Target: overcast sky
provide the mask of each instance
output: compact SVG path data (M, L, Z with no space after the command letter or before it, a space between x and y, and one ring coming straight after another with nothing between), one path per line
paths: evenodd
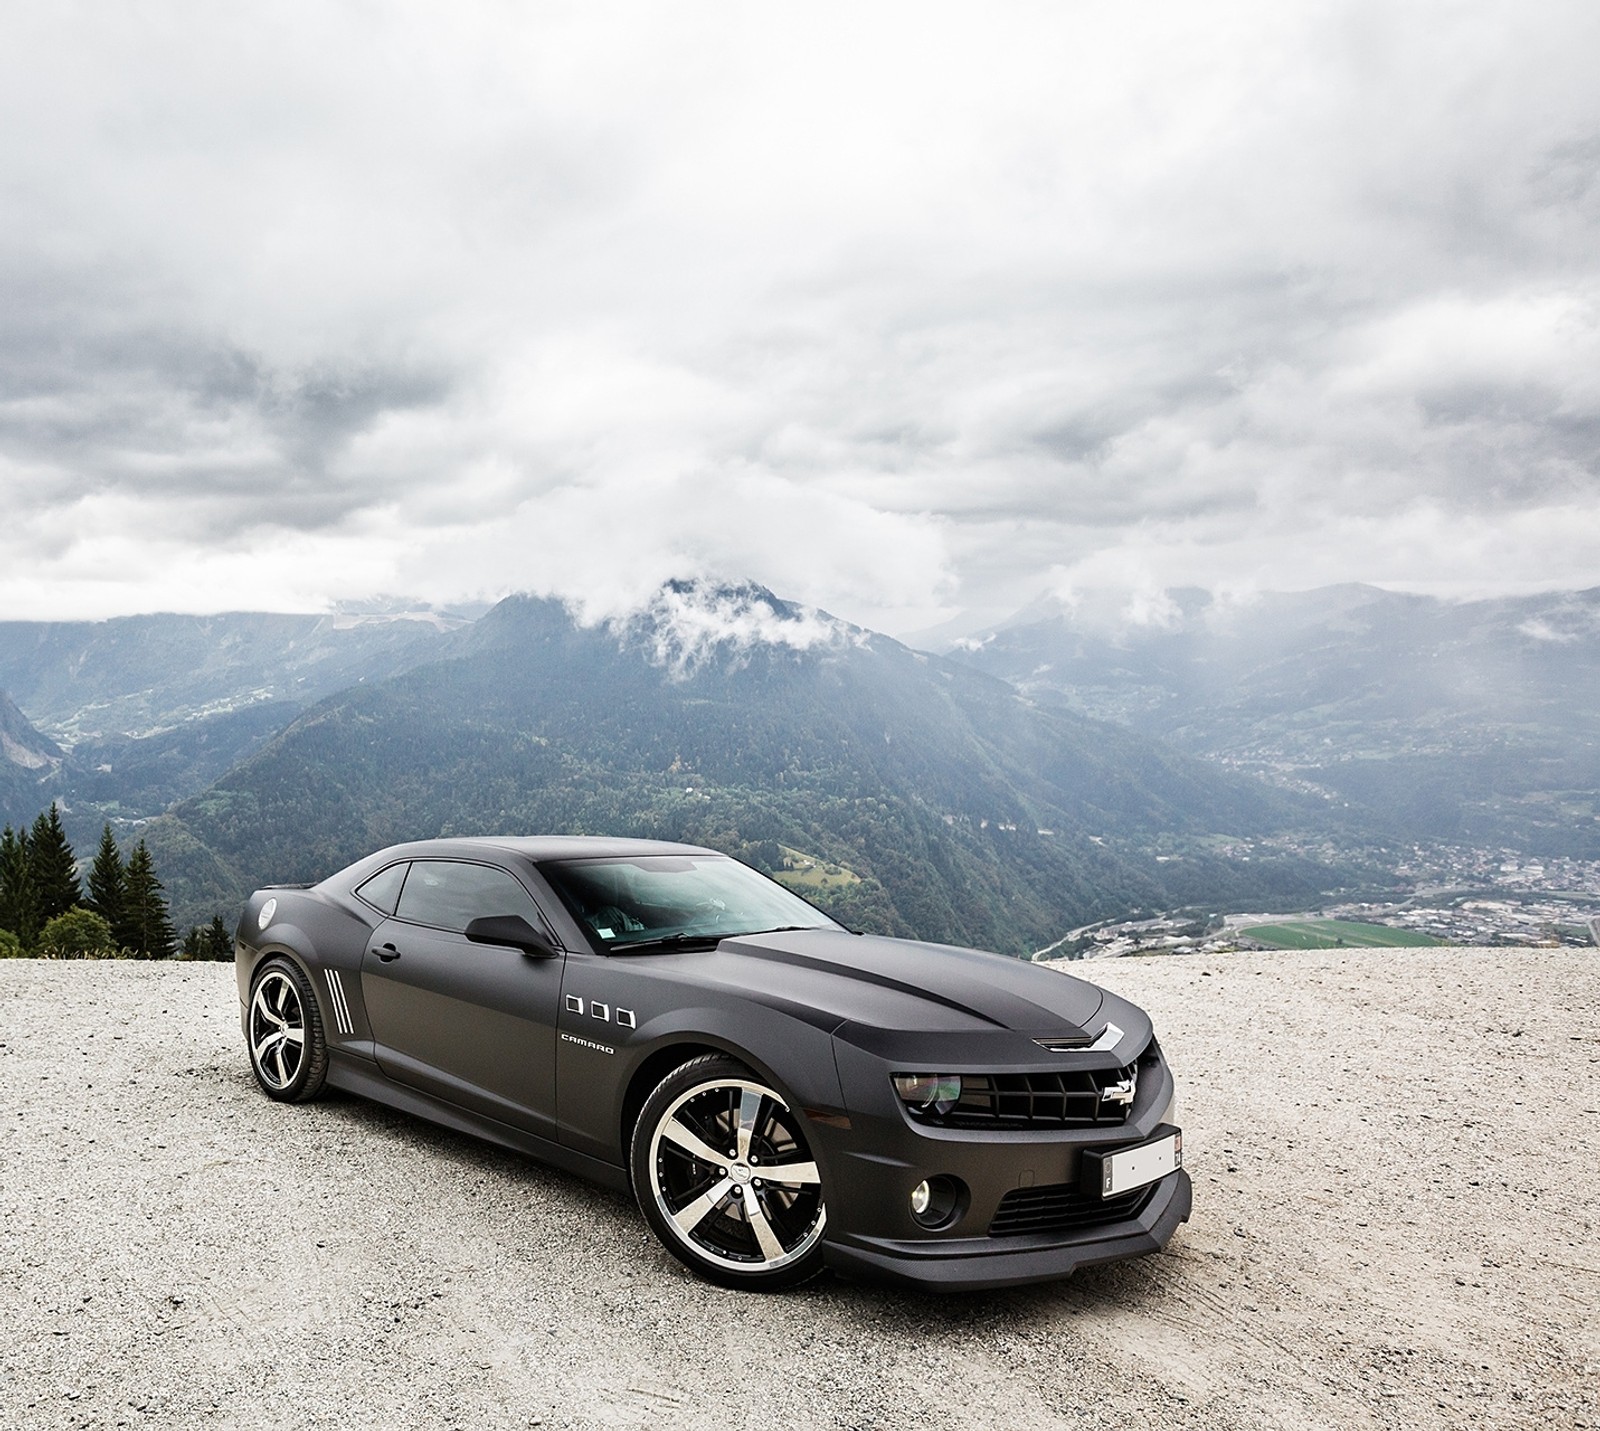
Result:
M1047 590L1192 584L1247 590L1358 580L1454 593L1600 584L1600 13L1592 0L1365 3L733 4L13 4L0 59L0 618L102 616L160 609L312 608L382 592L442 600L548 590L615 610L674 574L743 576L895 634L1018 607Z

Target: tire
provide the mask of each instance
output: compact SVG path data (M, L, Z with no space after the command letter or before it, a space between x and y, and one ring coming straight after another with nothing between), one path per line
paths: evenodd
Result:
M263 962L253 978L246 1025L251 1068L262 1091L275 1100L286 1102L306 1102L321 1094L326 1080L328 1055L322 1020L309 980L297 965L285 957L275 956Z
M647 1222L668 1251L701 1277L724 1286L749 1290L773 1290L805 1282L822 1271L822 1243L827 1218L821 1176L804 1139L803 1118L746 1066L724 1055L704 1055L681 1066L662 1081L647 1099L632 1132L630 1162L636 1198Z

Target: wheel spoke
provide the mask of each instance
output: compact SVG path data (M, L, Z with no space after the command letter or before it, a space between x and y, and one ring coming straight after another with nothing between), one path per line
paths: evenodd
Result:
M281 1028L285 1022L271 1009L269 1001L269 988L265 986L257 992L253 1005L253 1012L264 1022L274 1024Z
M766 1181L784 1184L820 1184L821 1180L820 1175L814 1162L797 1162L793 1163L763 1165L758 1170Z
M682 1233L688 1235L718 1207L733 1186L730 1179L724 1177L719 1182L672 1215L672 1219Z
M755 1131L763 1094L750 1089L742 1089L738 1117L737 1140L736 1144L738 1161L749 1162L751 1141Z
M784 1248L778 1240L762 1206L755 1189L747 1184L742 1189L744 1205L747 1219L765 1260L770 1262L783 1257Z
M661 1128L661 1136L694 1157L724 1169L728 1168L730 1160L703 1140L675 1115Z
M288 1042L303 1046L305 1041L305 1036L303 1028L288 1026L283 1030L283 1036Z
M264 1067L267 1058L283 1040L283 1033L278 1030L274 1030L261 1038L255 1045L253 1050L258 1064Z
M286 1085L290 1079L290 1075L285 1064L284 1055L285 1040L279 1039L272 1052L273 1058L278 1070L280 1083Z

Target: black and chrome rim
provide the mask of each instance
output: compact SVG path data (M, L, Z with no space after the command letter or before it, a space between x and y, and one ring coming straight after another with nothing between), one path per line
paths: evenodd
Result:
M300 1069L305 1053L305 1016L299 991L287 974L279 970L270 970L258 983L250 1007L249 1036L253 1063L261 1079L275 1091L283 1091L292 1084Z
M649 1152L655 1203L673 1232L696 1257L724 1268L745 1273L779 1270L807 1254L824 1235L825 1215L820 1174L803 1140L795 1113L770 1089L750 1080L728 1079L697 1086L674 1100L653 1130Z

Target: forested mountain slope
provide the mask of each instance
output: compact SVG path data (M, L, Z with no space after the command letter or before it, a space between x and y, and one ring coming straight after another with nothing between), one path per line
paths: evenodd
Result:
M52 799L61 800L73 840L93 841L105 820L124 831L205 787L283 727L305 706L351 684L398 673L447 650L451 633L469 624L465 616L405 608L304 616L239 611L209 616L160 614L91 622L0 622L0 689L15 700L15 717L51 745L48 764L23 766L0 748L0 820L27 822Z
M1268 833L1307 818L1306 804L1172 753L1143 737L1024 699L1005 683L783 602L761 589L672 586L652 608L622 626L581 627L559 603L512 597L454 639L455 657L331 696L149 833L183 916L236 900L260 882L316 879L383 843L450 832L571 830L692 839L730 850L803 881L829 863L840 871L819 896L854 924L1022 951L1085 919L1140 906L1305 898L1339 877L1306 861L1231 863L1206 853L1207 835ZM1192 840L1180 857L1155 860L1156 837Z
M0 688L0 824L29 822L49 801L49 785L64 756L57 745L33 726L4 690Z

